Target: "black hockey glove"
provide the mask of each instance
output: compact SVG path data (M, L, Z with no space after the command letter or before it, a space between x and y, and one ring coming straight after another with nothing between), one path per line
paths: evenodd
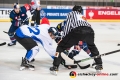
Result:
M57 37L56 39L55 37L55 42L58 43L61 39L61 37Z

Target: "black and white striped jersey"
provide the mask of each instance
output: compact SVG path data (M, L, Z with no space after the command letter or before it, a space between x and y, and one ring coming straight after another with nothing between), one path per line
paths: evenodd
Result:
M86 18L79 12L77 11L73 11L69 13L68 14L66 20L66 24L64 26L63 33L63 37L64 37L72 30L77 27L82 27L86 26L91 27L91 25L87 22Z

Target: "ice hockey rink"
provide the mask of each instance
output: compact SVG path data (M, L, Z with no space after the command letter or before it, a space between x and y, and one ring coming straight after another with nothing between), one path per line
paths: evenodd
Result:
M69 74L71 71L75 71L77 73L95 73L96 71L95 69L91 68L85 69L83 70L78 68L76 69L70 69L70 70L65 68L61 65L59 69L57 77L51 74L50 75L49 67L53 66L52 65L52 58L45 52L41 46L42 45L39 45L40 49L40 52L35 56L36 61L32 63L35 67L35 71L26 70L22 71L19 70L21 62L22 57L24 57L26 53L26 51L18 42L16 46L8 47L7 45L3 46L0 46L0 80L120 80L120 52L116 53L106 56L102 57L103 61L103 68L102 73L116 73L119 75L115 76L76 76L75 78L71 78L69 75ZM120 23L118 22L90 22L92 26L95 31L95 42L101 54L115 50L120 49L120 46L117 46L118 43L120 43ZM10 22L0 22L0 43L5 42L10 42L9 38L7 34L3 33L3 31L8 31L8 30L10 26ZM84 51L81 51L79 55L74 58L78 59L83 59L89 57ZM86 65L93 62L93 60L90 60L85 62L79 63L82 65ZM52 21L51 26L54 27L59 23L54 23ZM55 47L57 46L53 40L54 46Z

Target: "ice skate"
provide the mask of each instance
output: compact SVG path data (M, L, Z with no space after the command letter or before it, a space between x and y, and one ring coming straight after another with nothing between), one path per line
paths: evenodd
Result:
M22 57L22 63L21 64L20 71L27 69L29 69L33 71L35 67L32 65L28 64L28 62L25 58L23 59Z
M13 46L17 44L12 42L7 44L9 45L7 46Z
M50 73L56 76L57 76L58 68L59 67L54 66L52 67L50 67Z
M91 67L95 69L96 69L97 74L98 73L101 73L101 70L103 70L103 68L102 64L97 64L94 62Z

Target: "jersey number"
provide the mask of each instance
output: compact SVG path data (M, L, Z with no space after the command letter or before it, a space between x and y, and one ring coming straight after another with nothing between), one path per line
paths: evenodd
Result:
M35 35L39 35L40 34L40 30L37 28L35 28L35 30L32 29L28 27L28 28L30 32L30 33L34 33Z

